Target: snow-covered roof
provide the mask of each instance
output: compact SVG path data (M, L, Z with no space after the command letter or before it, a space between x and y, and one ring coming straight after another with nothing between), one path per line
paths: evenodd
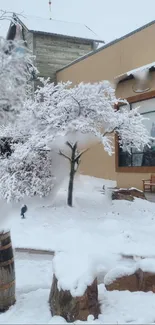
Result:
M90 40L104 43L103 39L101 40L90 28L85 25L78 23L73 23L69 22L43 18L38 17L28 16L24 17L22 16L21 18L17 17L18 21L23 25L30 31L35 32L52 34L65 36L78 38Z
M117 83L126 79L128 79L128 78L133 76L133 77L146 71L146 72L150 70L150 69L155 67L155 62L153 62L146 65L142 66L141 66L137 68L124 73L124 74L119 75L114 78L116 83Z

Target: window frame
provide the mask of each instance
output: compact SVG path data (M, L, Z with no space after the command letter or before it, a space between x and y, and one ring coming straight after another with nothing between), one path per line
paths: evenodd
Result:
M115 135L115 170L116 172L129 173L135 173L133 172L142 173L155 173L155 166L128 166L120 167L119 164L119 148L118 137L119 136ZM130 108L131 108L131 104L146 100L155 98L155 90L153 90L153 91L145 93L130 97L127 98L128 103L130 104ZM148 112L144 113L142 114L148 114L146 113Z

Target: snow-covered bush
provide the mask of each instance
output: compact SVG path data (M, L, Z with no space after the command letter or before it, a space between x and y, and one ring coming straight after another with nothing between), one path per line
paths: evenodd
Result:
M2 197L8 201L17 201L25 197L25 196L32 197L36 195L39 196L43 196L47 195L52 191L53 185L54 177L52 173L52 158L50 152L46 151L26 151L26 145L19 143L16 146L15 151L8 157L5 159L2 155L0 161L0 177L1 181L0 192L0 197ZM24 149L25 147L25 154L23 149L22 154L21 153L21 148Z

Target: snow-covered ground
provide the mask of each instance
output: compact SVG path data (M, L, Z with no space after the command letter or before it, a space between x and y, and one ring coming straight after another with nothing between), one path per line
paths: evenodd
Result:
M8 216L4 222L5 228L10 228L14 247L22 247L29 248L46 249L63 252L76 256L86 256L96 264L101 272L99 281L103 283L103 276L110 270L115 267L132 267L138 262L128 259L122 259L121 254L127 254L137 256L145 256L150 259L152 266L155 256L155 241L154 237L155 231L155 203L150 202L137 199L133 202L123 201L111 201L107 195L103 195L100 191L105 181L84 176L80 176L76 181L74 197L74 207L70 208L66 206L66 185L60 190L54 203L52 204L52 200L41 200L31 203L25 202L29 207L25 220L20 219L20 207L17 205L7 212ZM27 255L18 253L16 257L17 303L8 312L0 315L0 324L21 324L66 323L61 317L51 317L48 305L48 299L50 287L52 279L52 257ZM111 292L106 291L103 284L99 284L99 297L102 303L102 311L103 313L95 323L123 323L138 324L151 323L155 322L155 315L154 311L155 301L155 295L152 293ZM114 186L115 182L106 182L107 186ZM92 322L90 318L88 324Z

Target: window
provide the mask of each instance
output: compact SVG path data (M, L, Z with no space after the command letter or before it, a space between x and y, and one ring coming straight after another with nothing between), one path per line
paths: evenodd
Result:
M144 148L142 152L136 151L136 149L132 149L130 155L129 153L124 151L120 148L119 149L118 162L118 166L121 167L132 167L151 166L155 166L155 98L151 99L145 100L131 104L130 105L130 109L137 107L139 107L139 112L144 115L147 119L148 120L144 120L144 124L148 130L150 134L151 137L154 137L154 140L151 141L151 149L147 146Z

